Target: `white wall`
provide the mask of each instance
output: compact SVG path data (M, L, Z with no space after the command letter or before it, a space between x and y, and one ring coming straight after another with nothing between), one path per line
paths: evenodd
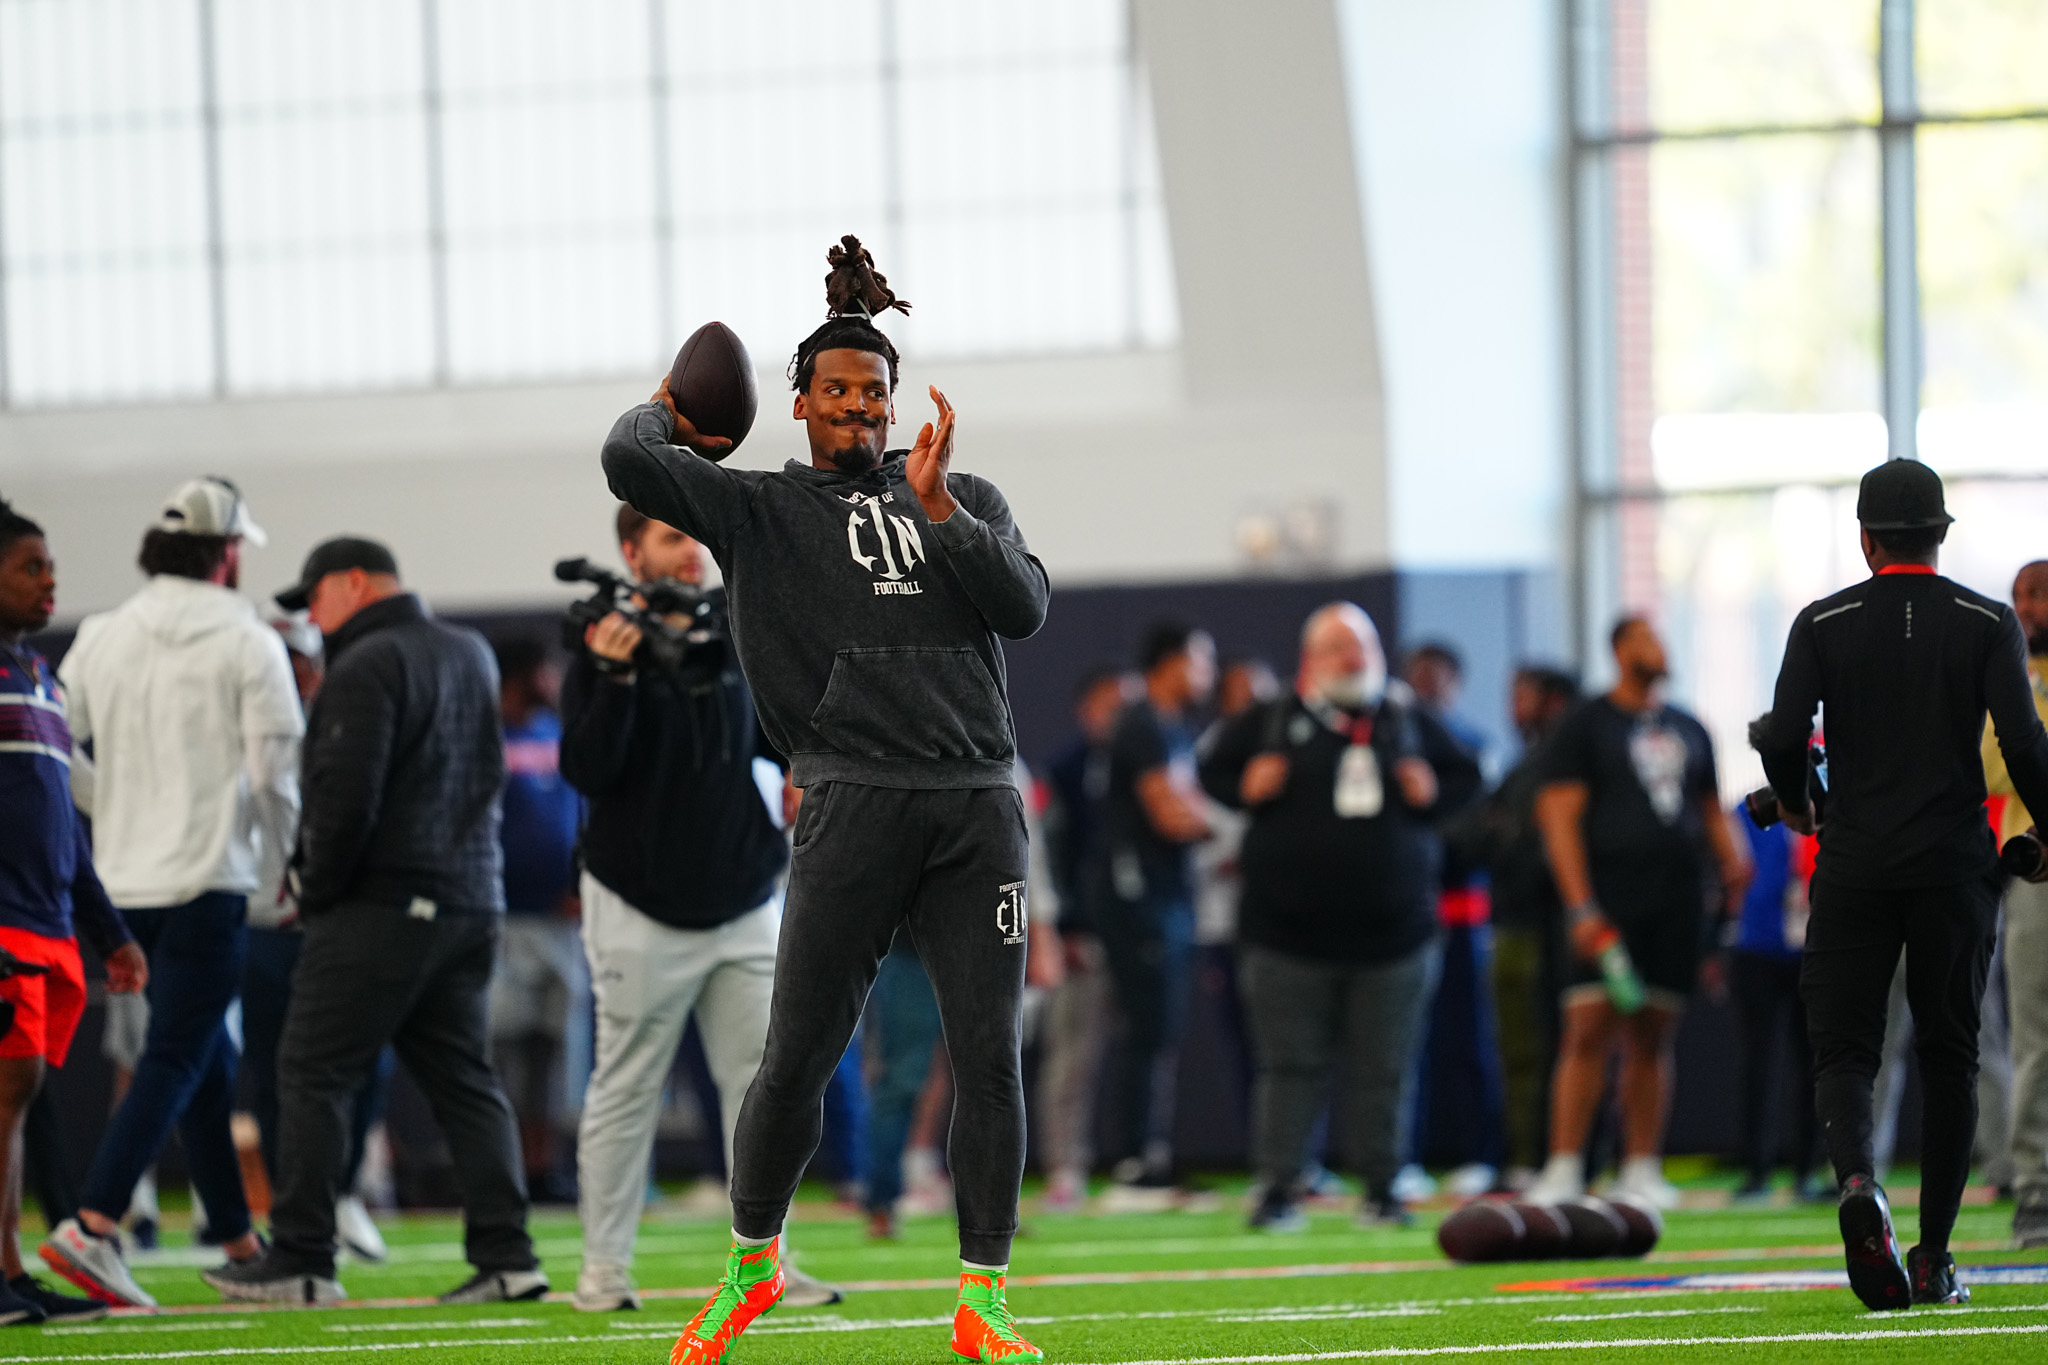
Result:
M958 465L995 479L1060 583L1228 576L1245 570L1236 532L1244 515L1312 502L1335 511L1331 568L1531 565L1553 560L1564 463L1562 269L1557 233L1554 0L1446 0L1422 7L1383 0L1135 0L1136 33L1152 91L1182 327L1176 351L905 367L896 440L906 445L929 410L923 387L937 382L961 410ZM49 527L60 562L62 618L109 606L135 587L134 551L161 495L193 473L218 472L239 480L273 544L249 555L245 584L254 591L287 582L313 542L344 530L387 538L414 584L446 607L508 606L560 600L547 569L557 556L605 551L611 504L596 456L612 418L653 388L653 374L623 382L0 413L0 490ZM792 338L754 337L764 408L739 463L768 467L804 452L779 369Z
M1561 0L1339 0L1386 385L1393 559L1403 567L1533 566L1556 563L1568 488L1567 293Z

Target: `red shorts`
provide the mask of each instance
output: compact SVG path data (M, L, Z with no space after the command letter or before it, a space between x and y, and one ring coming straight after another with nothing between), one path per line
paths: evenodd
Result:
M76 941L55 939L17 928L0 926L0 946L25 962L44 964L50 969L46 975L18 975L0 979L0 997L14 1005L14 1024L0 1039L0 1058L43 1057L51 1066L61 1066L66 1059L86 1003L86 982Z

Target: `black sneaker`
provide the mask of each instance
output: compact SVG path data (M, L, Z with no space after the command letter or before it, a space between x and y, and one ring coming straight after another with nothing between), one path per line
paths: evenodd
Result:
M1287 1191L1271 1191L1262 1196L1248 1220L1248 1226L1254 1230L1277 1234L1295 1234L1308 1230L1308 1221L1299 1204Z
M446 1305L533 1301L542 1298L550 1288L549 1280L539 1267L525 1270L478 1271L462 1284L438 1297L437 1302Z
M230 1301L287 1303L305 1306L321 1306L339 1301L345 1297L344 1287L330 1274L314 1274L280 1264L273 1253L267 1252L260 1256L237 1260L201 1272L201 1278Z
M15 1292L9 1287L0 1287L0 1325L34 1325L42 1323L46 1317L45 1311L38 1303Z
M74 1323L90 1321L105 1317L109 1311L108 1305L90 1298L68 1296L54 1291L31 1275L25 1274L7 1280L6 1288L16 1297L40 1307L45 1322Z
M1407 1204L1389 1191L1370 1192L1363 1198L1356 1221L1361 1228L1382 1227L1406 1228L1412 1226L1414 1217Z
M1913 1301L1911 1287L1896 1238L1887 1199L1878 1183L1869 1175L1857 1174L1844 1181L1838 1205L1838 1220L1844 1244L1847 1269L1852 1290L1866 1307L1876 1312L1906 1309Z
M1958 1283L1954 1259L1949 1252L1930 1252L1916 1245L1907 1255L1906 1264L1911 1286L1911 1300L1914 1305L1957 1305L1970 1303L1971 1294L1968 1288Z

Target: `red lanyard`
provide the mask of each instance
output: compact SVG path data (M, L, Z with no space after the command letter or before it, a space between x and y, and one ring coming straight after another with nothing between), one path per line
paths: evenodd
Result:
M1902 575L1934 575L1938 572L1933 566L1914 563L1889 564L1877 570L1877 576Z
M1369 746L1373 735L1373 718L1368 714L1363 714L1353 719L1349 731L1349 740L1352 746Z

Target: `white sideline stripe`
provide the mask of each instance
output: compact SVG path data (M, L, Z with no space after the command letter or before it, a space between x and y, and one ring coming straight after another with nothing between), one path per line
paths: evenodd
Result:
M42 1333L43 1337L80 1335L181 1332L186 1333L239 1330L254 1327L257 1323L244 1319L181 1323L122 1323L45 1327Z
M1645 1318L1673 1318L1706 1315L1747 1314L1761 1313L1763 1309L1752 1306L1730 1306L1732 1307L1626 1311L1594 1314L1561 1314L1542 1316L1532 1319L1539 1322L1578 1323Z
M1651 1349L1666 1350L1677 1347L1731 1346L1998 1335L2031 1335L2048 1333L2048 1324L2011 1327L1971 1327L1853 1332L1823 1332L1690 1338L1644 1338L1506 1343L1435 1347L1390 1347L1364 1350L1196 1357L1141 1361L1106 1362L1102 1365L1280 1365L1284 1363L1383 1358L1415 1358L1548 1351Z
M1103 1363L1107 1365L1284 1365L1288 1362L1506 1354L1520 1352L1647 1349L1666 1350L1683 1347L1871 1341L1927 1338L2037 1335L2048 1333L2048 1324L1745 1335L1691 1338L1664 1337L1503 1343L1433 1347L1401 1347L1297 1353L1217 1356ZM71 1365L100 1361L145 1361L240 1357L283 1357L484 1347L577 1345L642 1340L670 1340L670 1332L614 1335L381 1341L333 1345L254 1347L58 1356L26 1355L0 1357L0 1365L33 1365L37 1362Z
M487 1319L424 1321L394 1321L378 1323L344 1324L326 1325L323 1330L332 1333L349 1333L424 1330L478 1330L502 1328L524 1328L545 1326L544 1320L529 1318Z

